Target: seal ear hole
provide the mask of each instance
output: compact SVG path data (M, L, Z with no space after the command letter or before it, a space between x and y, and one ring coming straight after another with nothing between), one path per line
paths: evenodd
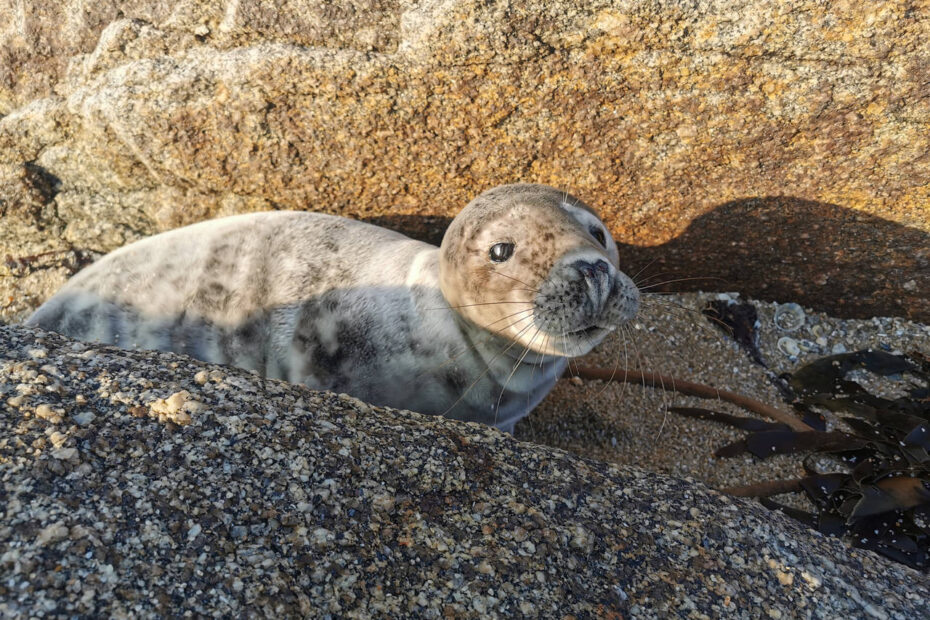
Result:
M602 230L598 228L592 227L589 232L602 246L602 247L606 248L606 238L605 234Z
M498 243L492 246L489 251L489 255L491 262L500 263L507 261L513 254L515 243L504 242L502 243Z

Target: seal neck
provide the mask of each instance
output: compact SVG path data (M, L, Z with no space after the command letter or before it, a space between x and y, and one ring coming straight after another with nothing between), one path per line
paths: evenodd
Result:
M454 318L462 332L493 372L497 366L502 365L512 370L515 361L520 360L521 365L532 365L539 367L555 361L568 359L564 357L529 351L524 346L496 333L485 330L457 312L454 312Z

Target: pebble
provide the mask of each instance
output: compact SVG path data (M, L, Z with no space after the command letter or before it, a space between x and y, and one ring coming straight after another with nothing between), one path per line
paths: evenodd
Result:
M13 408L17 408L21 407L25 399L24 395L19 395L8 398L6 401L7 405Z
M62 422L62 415L65 411L62 409L53 409L49 404L41 404L36 407L35 412L36 417L47 421L54 424Z
M72 420L80 426L87 426L97 417L90 410L86 410L78 413L72 416Z
M157 415L160 420L170 421L179 425L187 425L191 423L191 415L187 412L197 412L203 410L203 404L191 397L190 392L183 390L172 394L167 399L157 399L149 405L151 411Z
M67 537L70 529L65 525L63 521L57 521L42 529L36 538L36 544L41 547L60 541Z
M78 456L78 452L77 448L71 447L66 448L62 448L55 450L51 452L52 457L58 460L69 461L75 460Z

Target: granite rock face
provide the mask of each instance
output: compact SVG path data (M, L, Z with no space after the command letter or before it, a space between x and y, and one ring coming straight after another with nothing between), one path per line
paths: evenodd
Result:
M921 617L930 593L928 576L826 538L756 504L720 495L700 484L591 461L557 450L520 442L489 427L371 407L349 397L326 394L170 354L121 350L85 344L27 328L0 328L0 616L69 615L146 617L156 615L338 615L342 617L661 617Z
M924 2L704 1L693 2L594 0L580 2L404 0L210 0L53 3L29 1L0 3L0 251L7 273L0 280L2 316L21 319L87 259L146 234L222 214L273 208L320 210L362 217L453 215L481 189L516 180L549 183L572 191L603 211L631 272L658 258L654 270L708 278L690 286L743 291L759 298L797 301L844 315L897 314L930 321L930 182L930 11Z

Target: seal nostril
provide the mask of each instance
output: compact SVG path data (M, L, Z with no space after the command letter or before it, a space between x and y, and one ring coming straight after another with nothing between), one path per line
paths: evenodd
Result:
M609 273L609 264L605 261L600 259L592 263L585 261L578 261L573 265L581 275L586 279L592 279L597 280L604 274Z

